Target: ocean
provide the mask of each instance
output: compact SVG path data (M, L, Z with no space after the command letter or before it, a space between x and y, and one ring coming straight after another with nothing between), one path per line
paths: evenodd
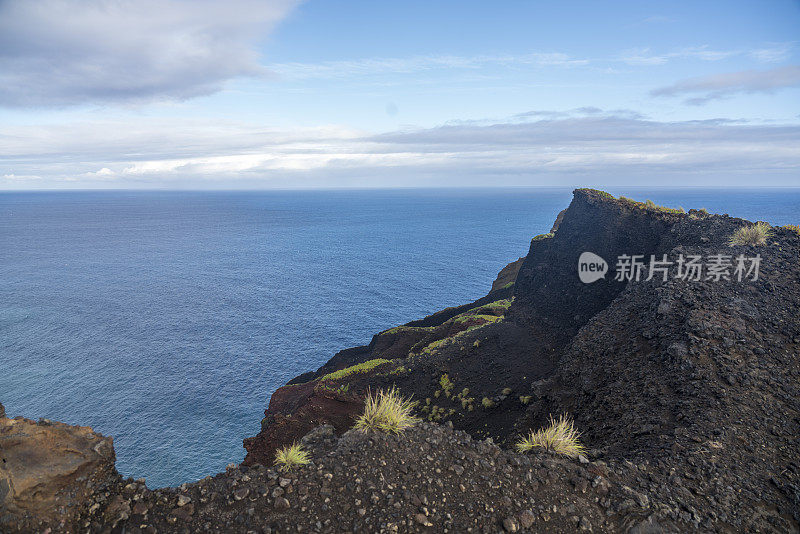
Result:
M519 189L231 192L0 192L0 398L9 416L40 417L88 426L114 438L118 468L122 475L147 478L149 487L176 485L215 473L243 458L242 438L257 434L270 393L295 376L318 367L339 350L369 342L372 334L446 307L466 303L486 294L500 268L527 253L531 237L549 230L558 212L570 203L570 189ZM779 225L800 223L800 190L609 190L614 193L673 207L699 208Z

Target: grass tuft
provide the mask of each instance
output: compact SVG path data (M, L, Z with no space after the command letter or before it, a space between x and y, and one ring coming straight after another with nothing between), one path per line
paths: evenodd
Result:
M516 449L520 452L526 452L531 450L535 447L540 447L546 450L574 458L581 454L585 454L585 448L579 441L580 433L574 428L573 421L565 414L556 419L550 416L550 426L536 431L531 431L529 435L519 441L516 445Z
M295 467L310 463L310 457L308 452L302 449L302 445L298 443L295 443L290 446L286 446L276 451L275 463L281 471L288 471Z
M753 225L741 227L732 234L729 239L730 246L741 245L759 245L766 244L766 240L772 236L773 232L769 224L762 222L758 222Z
M381 390L374 396L368 393L365 402L365 406L363 414L357 418L354 428L364 431L373 430L397 434L414 425L419 420L412 415L416 403L401 396L399 390L394 386L388 390Z
M390 362L392 360L378 358L357 364L328 374L320 378L320 382L332 380L338 380L354 374L362 374L370 371L377 366Z

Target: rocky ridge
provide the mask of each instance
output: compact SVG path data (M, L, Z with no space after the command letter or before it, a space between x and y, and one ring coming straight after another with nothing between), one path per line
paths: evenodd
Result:
M243 465L183 487L150 491L140 482L111 477L98 463L98 483L68 507L71 519L19 514L0 490L0 511L6 510L5 528L24 530L33 523L59 530L124 531L361 532L565 532L800 531L800 357L800 235L793 229L777 228L764 246L729 246L728 237L748 221L694 210L684 213L591 190L576 190L573 202L559 216L550 233L534 238L527 256L505 268L486 297L377 334L369 345L341 351L317 371L301 375L272 395L259 435L244 441L248 454ZM612 275L586 286L576 275L578 255L589 250L612 262L622 254L666 256L761 255L759 280L681 280L673 263L665 280L615 281ZM397 437L349 430L366 391L393 385L419 401L418 415L427 421ZM509 450L521 434L543 425L551 414L571 413L590 450L587 457L572 460L541 452L522 456ZM270 468L275 448L302 439L312 454L312 464L285 475Z

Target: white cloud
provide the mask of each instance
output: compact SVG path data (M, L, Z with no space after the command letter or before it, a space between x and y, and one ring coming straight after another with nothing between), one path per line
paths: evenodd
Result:
M656 89L650 93L654 96L671 96L689 94L700 94L687 100L688 104L701 105L713 100L723 98L738 93L770 93L783 88L800 86L800 66L792 65L772 69L760 71L752 70L718 74L686 79L669 86Z
M70 179L78 187L300 187L552 184L610 176L619 183L640 183L642 175L659 184L669 177L670 183L699 184L723 175L729 181L738 176L758 176L760 184L796 182L800 168L800 126L753 125L720 120L712 121L661 122L591 109L563 113L529 114L534 122L519 122L522 113L503 122L453 124L436 128L400 131L376 135L335 127L270 132L245 124L143 122L124 129L113 123L87 124L77 128L32 127L1 132L16 143L0 145L0 178L0 188L27 187L57 187ZM23 182L9 179L10 175L41 177Z
M494 65L507 66L572 66L585 65L589 63L588 59L575 58L563 53L555 52L533 53L518 55L481 55L472 57L448 55L425 55L406 58L371 58L315 63L277 63L266 65L269 70L288 80L299 80L315 78L339 78L377 74L404 74L447 69L479 69Z
M659 53L654 52L649 48L639 48L627 50L620 55L619 60L630 65L642 66L661 65L676 59L694 59L711 62L737 57L747 57L753 60L764 63L771 63L785 61L789 56L794 43L777 43L772 46L756 49L714 50L706 46L690 47Z
M158 99L182 99L214 92L220 89L226 80L239 76L264 74L254 47L296 4L296 0L140 0L5 0L0 3L0 106L41 106L104 102L137 102Z

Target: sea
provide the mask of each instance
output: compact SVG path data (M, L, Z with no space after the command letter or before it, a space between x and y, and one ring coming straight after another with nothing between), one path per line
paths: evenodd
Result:
M243 459L242 439L256 434L271 393L296 375L316 369L341 349L368 343L375 332L484 296L501 267L527 253L532 236L549 231L556 214L571 201L570 189L517 188L513 189L461 189L191 192L133 191L0 192L0 400L9 415L86 425L114 438L118 469L124 476L145 477L150 487L174 486L213 474ZM800 189L722 190L627 189L608 191L672 207L699 208L779 225L800 223Z

